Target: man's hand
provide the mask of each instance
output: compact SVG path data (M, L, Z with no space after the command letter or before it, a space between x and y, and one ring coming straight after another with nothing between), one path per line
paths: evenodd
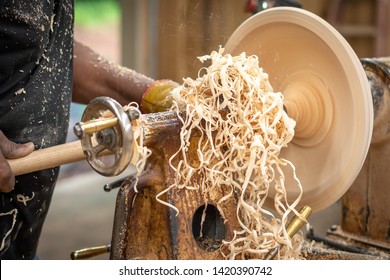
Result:
M34 143L30 142L23 144L18 144L9 140L0 129L0 192L9 192L13 190L15 183L15 178L9 165L6 159L13 159L20 158L26 156L31 153L34 149Z
M171 94L173 89L179 86L179 84L171 80L158 80L151 84L144 94L142 98L141 105L141 109L143 113L153 113L166 111L170 109L172 105L173 99Z

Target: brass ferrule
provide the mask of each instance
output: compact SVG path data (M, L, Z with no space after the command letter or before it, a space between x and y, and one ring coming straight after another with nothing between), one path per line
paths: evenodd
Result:
M289 237L292 238L302 227L307 221L308 217L311 215L312 211L311 207L307 206L305 206L299 211L300 215L301 216L294 216L287 226L286 230ZM280 245L272 249L265 255L264 260L272 260L278 253L281 247Z
M294 216L293 218L288 225L286 229L287 233L291 239L297 232L298 232L307 221L308 217L311 215L312 211L311 207L307 206L305 206L299 211L300 215L301 216Z
M118 119L115 117L109 117L111 118L97 119L91 120L87 122L81 122L77 123L74 127L74 131L76 135L80 138L84 137L87 134L92 134L105 129L110 128L118 124Z
M72 260L76 260L89 259L105 253L109 253L111 248L111 245L106 245L102 246L94 247L78 250L71 253L71 258Z

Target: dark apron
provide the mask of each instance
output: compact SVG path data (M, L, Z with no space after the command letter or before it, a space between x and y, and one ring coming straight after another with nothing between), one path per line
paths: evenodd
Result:
M67 135L72 86L73 40L73 0L58 0L54 1L40 0L2 0L0 8L0 129L10 140L20 143L31 141L35 144L35 149L45 148L64 143ZM0 193L0 259L31 259L35 257L41 231L50 203L56 181L58 176L59 168L54 168L16 177L15 189L9 193Z

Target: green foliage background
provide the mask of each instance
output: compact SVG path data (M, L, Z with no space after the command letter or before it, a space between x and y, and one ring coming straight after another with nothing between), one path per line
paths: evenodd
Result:
M75 10L74 8L75 16L75 25L89 27L94 27L112 22L118 21L120 16L120 6L118 0L75 0Z

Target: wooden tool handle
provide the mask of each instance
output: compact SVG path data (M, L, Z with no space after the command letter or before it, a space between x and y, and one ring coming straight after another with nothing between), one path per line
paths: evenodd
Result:
M79 161L85 159L80 140L68 143L47 148L39 150L33 152L29 155L23 158L7 160L15 176L24 174L53 167L58 166L65 164Z
M8 161L15 176L25 174L32 172L83 160L86 159L81 146L81 141L76 141L39 150L33 152L29 155L23 158L8 160ZM167 135L178 134L181 124L175 112L172 111L159 113L143 115L142 124L144 128L144 143L146 146L151 145ZM115 153L111 150L107 149L98 154L101 156L109 155Z

